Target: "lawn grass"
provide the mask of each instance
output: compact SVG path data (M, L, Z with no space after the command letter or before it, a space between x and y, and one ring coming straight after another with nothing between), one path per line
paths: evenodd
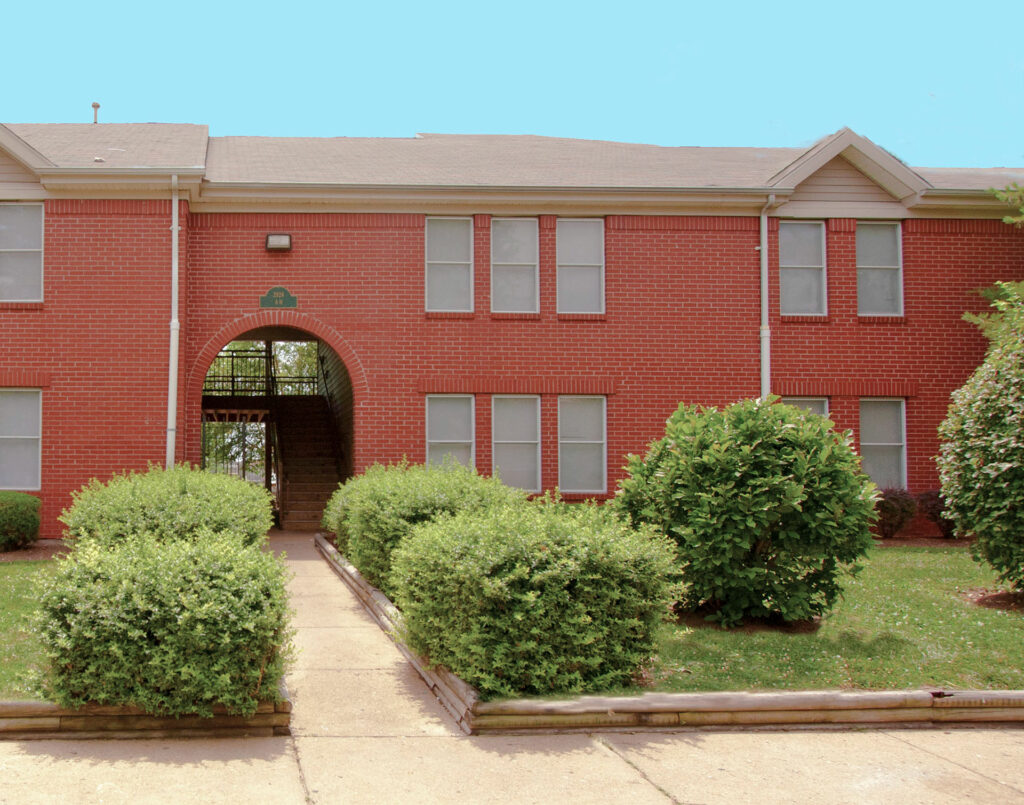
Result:
M845 583L845 596L817 631L808 633L739 630L725 631L711 625L666 625L661 633L658 654L651 672L652 686L628 691L654 690L667 692L798 689L893 689L926 687L1024 689L1024 613L984 608L965 601L958 592L975 588L1000 589L993 571L974 562L961 545L947 548L874 547L861 574Z
M24 685L22 679L25 672L40 662L42 653L35 638L26 628L28 619L35 609L37 597L36 586L39 579L54 567L51 561L17 561L0 563L0 700L35 698Z

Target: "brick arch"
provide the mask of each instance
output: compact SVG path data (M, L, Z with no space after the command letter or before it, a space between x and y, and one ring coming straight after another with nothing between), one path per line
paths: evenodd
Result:
M210 367L223 346L250 330L270 326L288 327L303 331L324 342L338 355L348 372L352 388L353 404L357 409L368 389L365 371L357 355L343 336L335 329L313 316L292 310L265 310L234 319L221 327L204 345L193 360L186 379L184 393L184 417L184 445L179 443L179 450L184 446L186 458L195 462L198 436L193 433L194 427L198 421L203 384Z

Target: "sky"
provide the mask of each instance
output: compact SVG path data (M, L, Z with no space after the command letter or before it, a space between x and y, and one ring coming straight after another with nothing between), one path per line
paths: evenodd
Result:
M419 133L527 134L669 145L803 147L846 125L915 167L1024 167L1024 4L936 0L727 2L577 2L573 0L498 2L275 2L106 0L99 3L19 3L4 9L6 79L0 85L0 122L92 122L92 101L100 102L100 122L207 123L212 135L411 137Z

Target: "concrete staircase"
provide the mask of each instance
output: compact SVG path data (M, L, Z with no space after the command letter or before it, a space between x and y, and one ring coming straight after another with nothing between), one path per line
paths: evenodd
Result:
M281 529L291 531L314 531L319 530L325 503L340 483L338 439L326 400L319 396L283 396L277 398L276 418L278 438L283 468L282 498L280 502Z

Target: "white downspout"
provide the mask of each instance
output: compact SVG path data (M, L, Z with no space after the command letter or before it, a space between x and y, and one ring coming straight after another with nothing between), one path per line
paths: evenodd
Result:
M171 231L172 236L171 257L171 306L167 417L166 450L166 469L172 468L175 462L179 352L179 339L180 325L178 316L179 296L179 194L177 174L172 174L171 179L172 216Z
M766 399L771 391L771 342L769 308L768 230L767 223L767 214L769 209L775 205L776 198L774 194L770 194L766 203L760 213L760 295L761 309L760 332L760 398Z

